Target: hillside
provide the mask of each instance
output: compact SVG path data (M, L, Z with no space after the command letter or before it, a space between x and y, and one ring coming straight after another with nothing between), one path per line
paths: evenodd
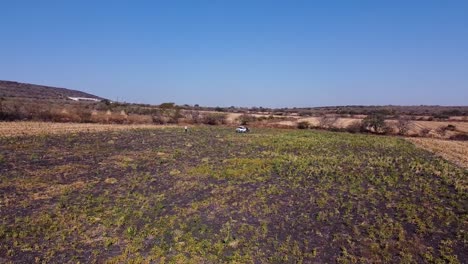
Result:
M39 85L24 83L10 81L6 81L0 80L0 97L7 98L26 98L30 99L51 100L67 100L68 97L82 97L98 99L102 100L105 99L91 94L80 91L63 88L54 87Z

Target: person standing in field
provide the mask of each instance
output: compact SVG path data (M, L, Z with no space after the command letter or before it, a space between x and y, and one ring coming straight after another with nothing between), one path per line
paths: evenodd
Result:
M185 125L184 130L187 134L188 130L188 127L186 126Z

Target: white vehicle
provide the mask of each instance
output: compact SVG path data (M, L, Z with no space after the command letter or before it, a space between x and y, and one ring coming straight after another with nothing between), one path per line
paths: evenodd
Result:
M240 126L236 128L236 132L239 133L245 133L249 132L249 128L248 128L244 126Z

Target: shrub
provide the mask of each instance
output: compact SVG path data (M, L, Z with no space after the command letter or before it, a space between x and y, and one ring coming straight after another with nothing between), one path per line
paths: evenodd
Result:
M304 111L299 111L298 114L300 116L312 116L312 112L308 110L302 110Z
M397 121L396 128L397 126L398 134L401 135L406 135L410 128L410 121L408 118L404 117L399 117Z
M159 114L157 115L153 115L152 118L152 122L155 124L165 124L166 122L164 118L160 115Z
M91 122L92 116L92 112L88 110L82 109L77 109L76 111L76 115L79 117L80 121L80 122L85 123Z
M127 117L123 115L119 114L112 114L109 118L109 122L111 123L118 124L122 124L126 123L127 119Z
M383 128L382 129L382 133L385 134L393 134L395 132L393 127L389 125L385 124Z
M319 127L324 129L328 129L332 127L333 127L336 122L338 118L335 116L327 116L323 115L325 116L321 116L318 118L319 126Z
M152 118L148 116L144 115L130 115L127 117L127 121L132 124L148 124L152 122Z
M435 131L438 135L442 137L446 135L447 127L445 126L442 126L438 127Z
M193 123L195 124L200 123L201 120L199 111L188 111L190 112L185 112L185 117L187 122L188 121L189 123Z
M372 132L379 133L385 132L386 125L385 122L385 116L381 114L375 113L373 113L364 118L362 122L363 128L367 130Z
M299 129L308 129L310 127L310 123L306 121L300 121L302 122L298 122L297 127Z
M434 114L433 117L437 119L442 119L442 120L450 118L449 117L449 116L443 113L436 113L438 114Z
M168 103L163 103L158 106L162 109L171 109L175 107L175 103L171 102L166 102Z
M441 126L436 129L436 133L440 135L440 136L444 136L446 135L446 131L454 131L456 130L456 126L450 124L446 126Z
M451 131L455 131L456 130L456 126L451 124L449 124L448 126L447 124L446 130Z
M346 127L345 130L350 133L356 133L363 132L363 129L361 121L357 120L356 120Z
M181 118L184 116L181 113L180 107L179 109L178 107L173 110L174 111L169 111L169 113L167 113L168 117L168 118L167 122L171 124L177 124L179 122L179 118Z
M237 119L240 123L240 125L247 125L251 122L254 122L258 119L254 116L249 114L242 114L242 115L237 118Z
M427 135L429 134L431 130L427 128L424 128L420 130L419 135L423 137L429 136Z
M203 115L202 122L203 124L214 125L225 124L226 122L226 115L224 114L208 114L204 116Z
M468 141L468 134L466 133L458 133L454 135L449 137L449 139L453 140Z

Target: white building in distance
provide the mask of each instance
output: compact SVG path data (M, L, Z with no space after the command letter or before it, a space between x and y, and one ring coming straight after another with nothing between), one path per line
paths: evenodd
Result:
M68 99L70 99L74 101L90 101L99 102L102 100L94 98L80 97L68 97Z

